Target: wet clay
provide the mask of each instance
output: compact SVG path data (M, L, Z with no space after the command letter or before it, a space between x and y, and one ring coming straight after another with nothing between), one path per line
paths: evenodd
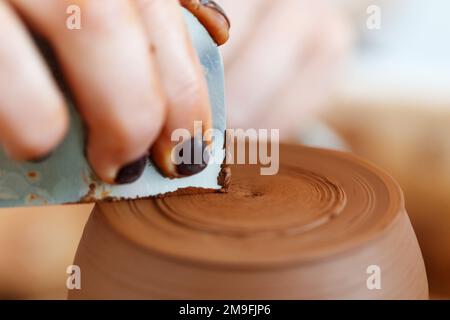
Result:
M332 151L285 145L280 148L280 173L274 176L260 176L258 166L231 166L233 181L227 193L214 193L183 195L145 200L97 204L87 224L77 252L74 264L79 265L82 271L81 290L70 290L68 298L180 299L428 299L428 287L424 264L416 238L405 210L402 192L392 178L375 167L353 156ZM374 268L380 272L379 276L371 273Z

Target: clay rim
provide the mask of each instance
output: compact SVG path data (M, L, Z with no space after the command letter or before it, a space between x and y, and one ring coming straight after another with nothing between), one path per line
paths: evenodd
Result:
M363 234L359 234L348 241L341 243L331 243L325 248L299 256L280 261L271 261L270 258L261 262L245 262L235 261L231 262L215 261L194 257L187 257L182 255L166 252L152 246L138 238L128 236L133 234L133 230L125 231L125 229L118 226L114 220L110 218L100 209L102 219L106 221L109 228L127 242L133 243L145 255L155 255L163 259L175 262L178 264L186 265L208 269L212 268L219 269L247 271L263 270L286 269L295 268L302 264L312 264L335 259L340 256L354 252L362 249L367 245L374 243L382 237L393 228L394 224L400 219L401 215L406 214L404 195L399 185L392 176L376 165L361 157L355 154L320 148L302 146L301 148L307 148L322 153L326 153L345 160L353 160L359 166L367 169L373 172L384 184L389 193L390 198L397 198L399 201L394 205L395 202L390 202L385 214L385 223L374 228ZM287 148L299 148L299 146L294 144L283 144ZM191 194L191 191L183 194L186 195ZM220 192L220 190L215 190L215 192Z

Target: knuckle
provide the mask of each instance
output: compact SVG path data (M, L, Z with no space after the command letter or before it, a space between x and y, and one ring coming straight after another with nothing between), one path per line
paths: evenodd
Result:
M174 87L173 92L169 99L172 108L190 111L198 108L204 104L208 102L208 96L205 84L203 80L198 77L190 77L186 79L181 81L180 81L178 85Z
M109 141L109 150L112 152L123 155L133 154L138 150L142 150L148 147L154 131L154 124L148 116L141 114L137 116L116 118L109 121L106 126L105 130L102 130L103 139Z
M123 26L123 22L129 21L127 17L131 12L130 3L129 1L121 0L88 0L84 2L84 8L82 8L83 16L83 23L91 32L108 33L112 33L120 27Z
M162 2L159 0L135 0L137 4L138 8L139 8L142 10L151 10L155 9L155 6L157 6Z

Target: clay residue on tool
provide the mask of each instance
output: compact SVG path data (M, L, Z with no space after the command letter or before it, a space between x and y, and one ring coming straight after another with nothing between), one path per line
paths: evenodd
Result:
M94 202L97 200L95 195L96 193L96 184L94 183L90 183L89 186L89 188L87 192L84 196L80 198L80 202L83 203L89 203Z
M36 204L36 203L47 204L48 202L49 201L45 198L35 193L28 193L26 197L26 203L33 204L33 203Z
M227 192L231 184L231 169L228 165L224 164L222 164L221 169L221 171L218 177L218 184L223 188L219 191L223 192Z
M180 188L175 191L146 197L137 197L133 199L121 197L115 197L111 196L111 191L107 190L103 187L99 187L97 182L99 178L94 178L91 175L91 181L95 181L89 184L87 193L78 201L81 203L92 203L100 200L106 202L113 202L135 200L140 200L161 198L168 197L189 195L207 193L226 193L231 183L231 170L229 166L225 164L222 164L220 173L217 178L218 185L222 187L221 189L204 188L196 187L190 187ZM100 197L96 196L97 192L100 192ZM90 181L85 176L84 181ZM104 188L100 191L98 189L100 188Z
M35 182L39 180L39 173L36 171L28 171L26 175L28 180L32 182Z

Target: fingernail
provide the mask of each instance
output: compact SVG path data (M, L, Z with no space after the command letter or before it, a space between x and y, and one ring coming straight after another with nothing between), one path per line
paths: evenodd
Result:
M225 44L229 38L229 32L231 25L230 20L221 6L218 5L215 1L209 0L181 0L181 4L195 16L206 29L218 46Z
M222 15L225 19L229 28L231 25L230 21L229 19L223 8L214 1L212 0L200 0L200 4L204 6L212 9L216 11Z
M52 156L52 152L49 153L43 156L36 158L28 160L28 162L34 163L37 164L41 163L48 159Z
M118 172L116 176L115 183L120 184L128 184L134 182L140 178L145 169L147 162L147 156L145 156L141 158L122 167Z
M191 176L201 172L206 168L209 160L209 157L205 159L206 156L204 152L207 146L207 145L203 139L197 138L193 138L190 140L185 142L185 143L179 155L183 158L183 150L190 149L190 161L187 163L182 162L176 166L177 173L181 176Z

